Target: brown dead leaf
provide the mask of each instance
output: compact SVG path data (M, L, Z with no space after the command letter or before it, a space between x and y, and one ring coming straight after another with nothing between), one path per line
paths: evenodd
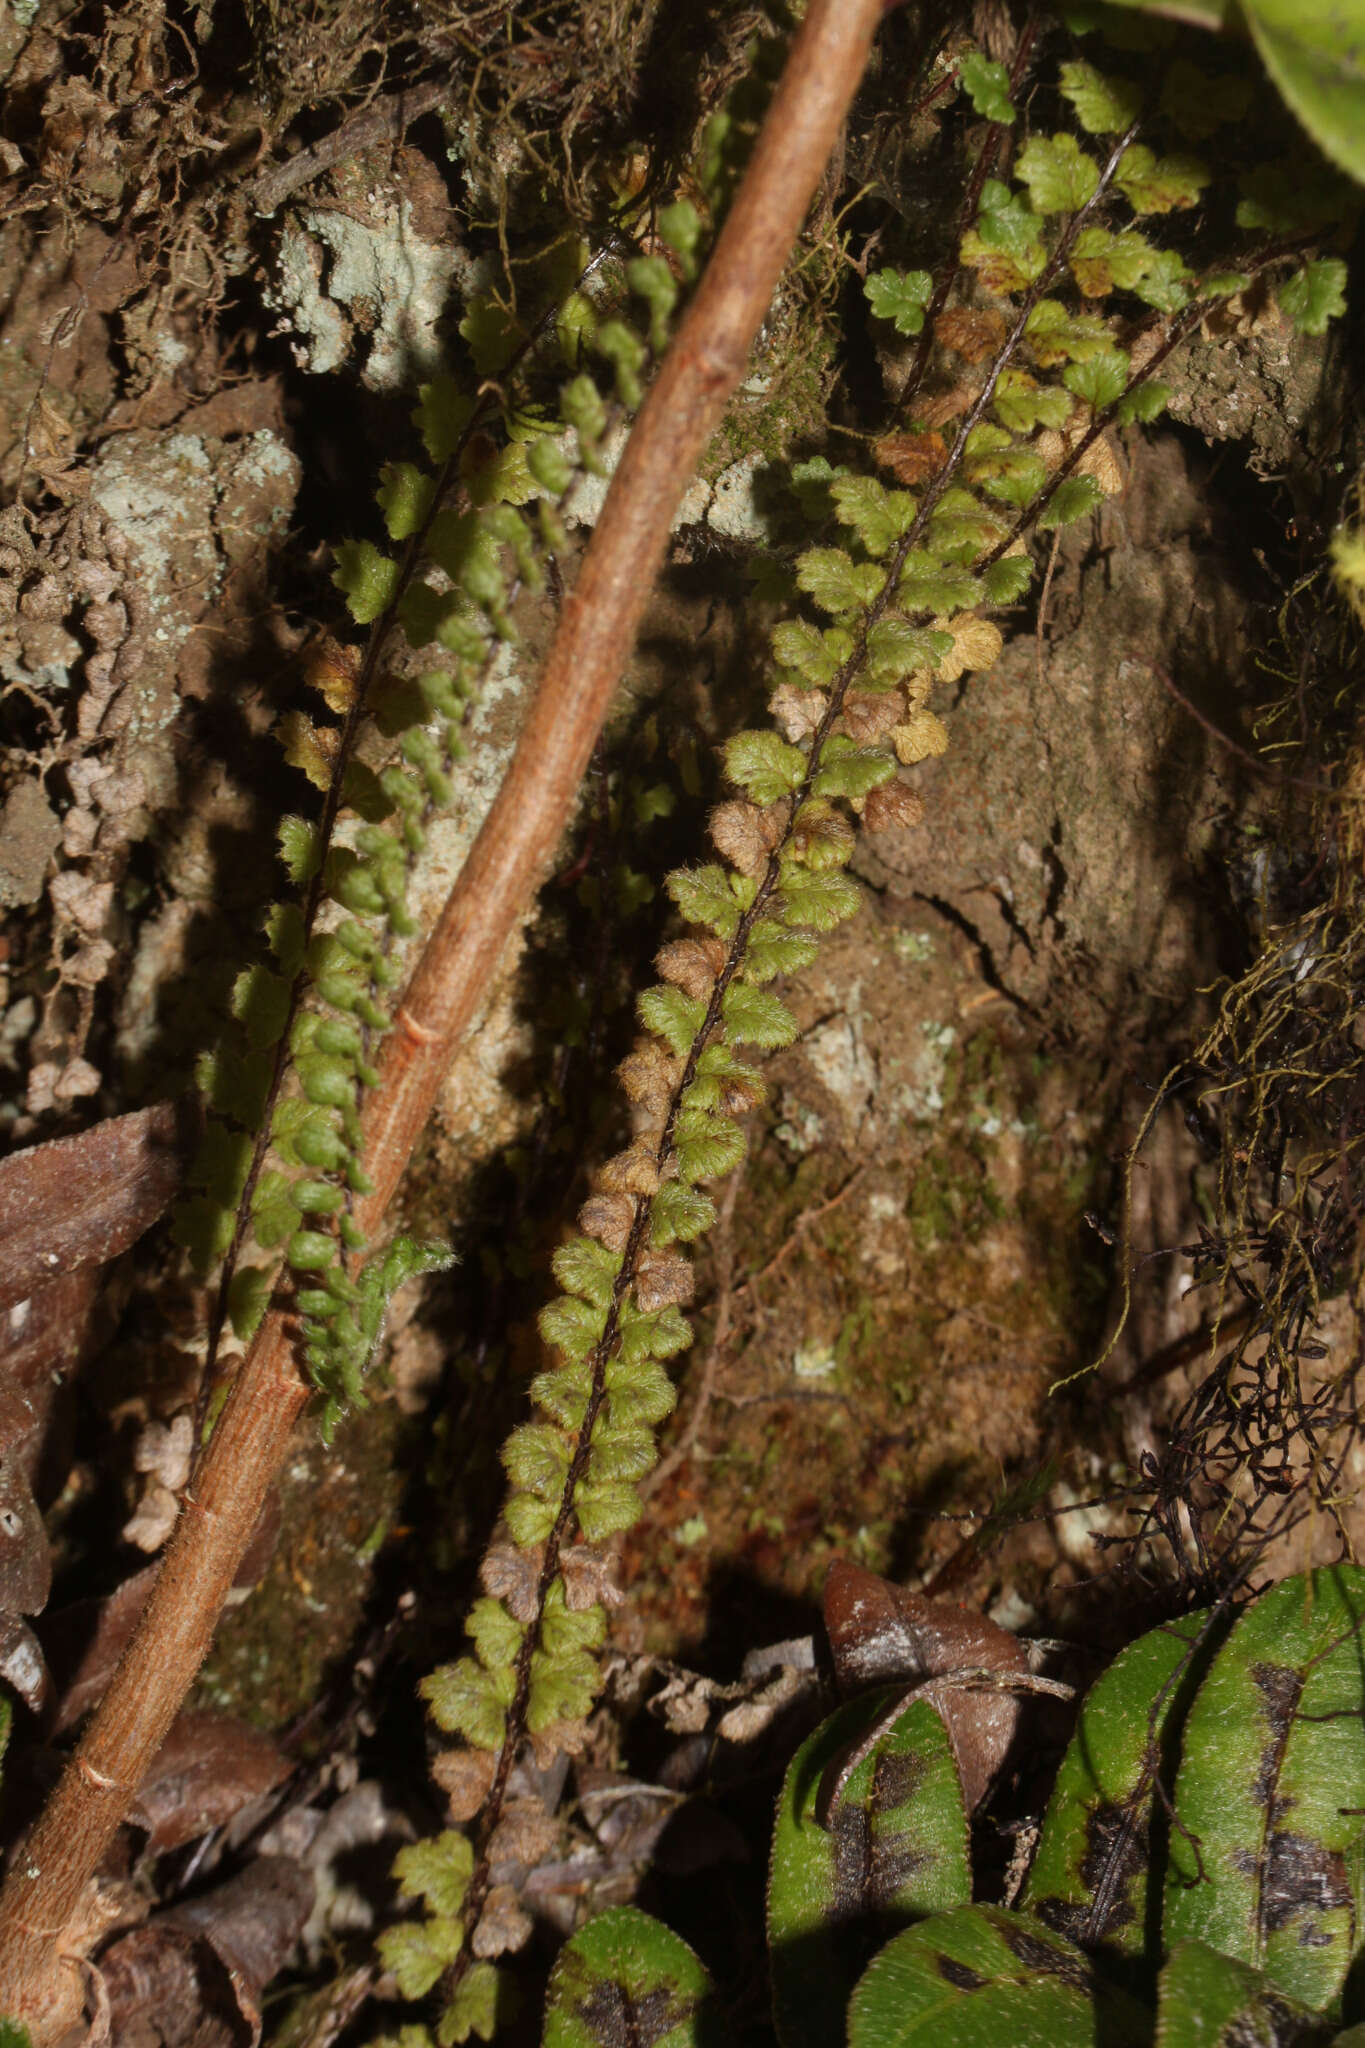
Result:
M267 1734L236 1718L207 1710L185 1710L177 1717L130 1810L129 1819L149 1833L148 1847L158 1855L193 1840L231 1819L240 1809L276 1787L289 1772L290 1764Z
M524 1549L509 1543L499 1543L490 1547L480 1566L480 1580L486 1593L493 1598L503 1600L514 1619L525 1625L534 1620L539 1610L538 1591L542 1552L539 1547Z
M954 350L968 362L974 364L994 355L1004 340L1007 329L1004 314L996 308L980 309L958 307L945 309L939 316L934 329L936 341L944 348Z
M194 1110L189 1101L163 1104L99 1123L79 1135L34 1146L0 1161L0 1309L24 1300L53 1277L90 1264L104 1264L133 1243L156 1221L181 1185L193 1136Z
M924 1598L845 1560L835 1558L828 1575L821 1605L840 1687L849 1694L877 1685L902 1683L930 1699L946 1725L969 1813L981 1802L1012 1741L1018 1719L1019 1699L1009 1691L936 1689L925 1682L970 1670L999 1674L1006 1679L1029 1677L1026 1646L986 1617L947 1603ZM847 1766L842 1763L826 1777L831 1786Z
M895 475L899 482L909 486L918 486L937 473L946 459L947 449L942 436L937 431L927 430L922 432L909 432L887 435L875 443L873 452L879 464Z
M110 2007L112 2038L123 2048L238 2048L245 2040L254 2048L261 2035L260 1995L287 1959L311 1910L314 1889L310 1875L291 1859L260 1856L237 1877L202 1898L160 1914L111 1945L99 1965Z
M924 813L923 799L903 781L896 779L882 785L868 793L862 808L862 823L865 829L874 832L913 827L922 821Z
M438 1753L430 1767L433 1780L446 1797L449 1819L456 1824L472 1820L481 1810L491 1785L498 1758L496 1752L467 1749L453 1749Z
M905 698L899 689L884 691L849 691L844 700L841 713L846 734L860 745L874 744L901 722L906 712Z

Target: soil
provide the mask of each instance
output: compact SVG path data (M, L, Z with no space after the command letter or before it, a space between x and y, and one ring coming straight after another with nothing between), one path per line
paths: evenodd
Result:
M641 1522L626 1541L611 1648L731 1681L754 1647L812 1633L834 1555L957 1599L1025 1633L1113 1643L1141 1624L1150 1580L1116 1607L1103 1539L1138 1527L1133 1480L1202 1370L1141 1371L1204 1315L1190 1281L1210 1155L1176 1105L1162 1112L1137 1172L1132 1244L1143 1267L1129 1325L1097 1377L1087 1375L1117 1317L1122 1157L1154 1090L1206 1029L1219 979L1240 973L1257 941L1245 878L1275 821L1276 793L1249 752L1276 610L1317 542L1322 478L1305 440L1345 406L1340 359L1268 309L1179 359L1169 423L1122 438L1120 490L1050 553L1044 601L1016 609L997 665L938 691L950 747L914 771L924 822L859 842L865 908L788 990L800 1037L766 1064L768 1094L699 1273L697 1334ZM0 676L5 753L0 790L0 1121L15 1148L185 1089L274 891L273 819L309 796L274 730L304 700L298 656L315 629L350 632L330 580L330 544L370 529L378 464L409 451L413 385L459 355L462 308L498 271L500 237L536 244L588 174L617 191L635 174L614 89L656 9L587 8L579 86L491 54L488 93L386 134L367 8L244 9L244 22L132 0L92 31L86 10L40 0L0 28L6 206L0 220ZM409 1223L454 1238L462 1262L396 1311L387 1388L324 1449L309 1418L280 1482L282 1528L271 1565L219 1630L198 1700L266 1728L329 1794L372 1776L391 1809L432 1821L413 1681L454 1648L503 1483L495 1453L542 1358L534 1327L552 1248L622 1124L609 1070L631 1043L629 995L668 925L663 900L601 910L612 862L652 875L701 844L718 743L758 704L769 472L809 446L833 382L830 320L790 285L745 391L691 495L580 816L457 1064L402 1201ZM120 1535L146 1486L133 1447L192 1402L205 1301L164 1230L125 1258L111 1282L116 1340L82 1378L73 1458L55 1513L59 1601L105 1591L133 1554ZM442 901L509 760L551 613L527 607L524 650L506 659L475 723L468 771L418 882L419 916ZM610 837L605 775L669 785L672 815ZM750 13L720 9L697 92L716 93L737 68ZM1324 1381L1359 1341L1344 1285L1319 1330ZM1288 1567L1337 1555L1341 1531L1322 1518L1274 1554ZM898 371L858 362L869 418ZM1010 1526L982 1547L972 1534L1011 1495ZM314 154L353 120L356 146Z

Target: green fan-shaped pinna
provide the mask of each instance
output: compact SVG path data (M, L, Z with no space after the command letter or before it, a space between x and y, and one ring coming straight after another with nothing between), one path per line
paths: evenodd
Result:
M954 2048L1123 2048L1130 2042L1176 2048L1365 2042L1365 1569L1345 1564L1288 1579L1256 1598L1230 1626L1198 1613L1144 1635L1117 1658L1086 1696L1054 1787L1018 1910L971 1901L967 1817L952 1750L933 1705L913 1698L847 1780L833 1814L817 1815L826 1767L894 1697L874 1694L840 1709L806 1740L789 1767L778 1805L769 1884L768 1927L776 2031L783 2048L898 2048L951 2042ZM624 2039L623 2021L650 2025L639 2037L681 2048L725 2039L724 2010L700 1963L676 1936L634 1908L595 1919L568 1946L551 1980L543 2041L586 2047Z

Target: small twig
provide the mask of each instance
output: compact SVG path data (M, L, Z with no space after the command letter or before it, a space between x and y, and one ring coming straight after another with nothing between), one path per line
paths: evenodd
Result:
M450 95L448 78L430 80L380 97L357 112L313 146L259 174L247 193L258 215L271 215L295 190L349 158L385 141L397 141L415 121L436 108Z

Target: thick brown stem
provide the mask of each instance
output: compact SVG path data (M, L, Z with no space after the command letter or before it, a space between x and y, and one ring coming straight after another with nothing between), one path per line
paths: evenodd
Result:
M564 827L663 556L674 509L735 385L866 62L882 0L813 0L726 226L625 452L550 654L511 768L408 986L365 1119L365 1158L375 1189L356 1212L367 1233L378 1227L431 1110L456 1046L480 1004L509 932L521 913ZM88 1731L0 1892L0 2008L27 2021L37 2043L54 2040L79 2002L80 1980L59 1955L86 1885L175 1716L209 1646L220 1608L308 1391L296 1364L289 1318L276 1307L268 1316L236 1381L184 1509L141 1624Z

